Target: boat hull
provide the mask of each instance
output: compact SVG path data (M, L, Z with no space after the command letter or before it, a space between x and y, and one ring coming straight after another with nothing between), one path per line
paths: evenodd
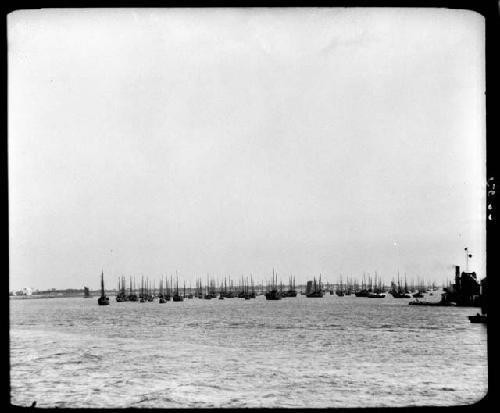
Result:
M306 297L311 298L321 298L323 297L323 293L310 293L312 294L307 294Z
M468 317L471 323L487 323L487 317L488 316L484 315L476 314L478 315L470 316Z
M109 298L107 297L99 297L98 300L98 305L109 305Z

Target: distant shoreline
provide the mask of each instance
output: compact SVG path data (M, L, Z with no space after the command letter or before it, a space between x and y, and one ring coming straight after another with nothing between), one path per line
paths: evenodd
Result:
M21 296L9 296L10 299L34 299L53 298L75 298L77 297L82 298L86 298L82 295L25 295ZM95 296L91 295L89 298L97 297L97 295Z

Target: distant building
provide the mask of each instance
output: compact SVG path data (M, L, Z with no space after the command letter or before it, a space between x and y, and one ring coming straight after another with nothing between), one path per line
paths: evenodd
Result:
M460 266L455 266L455 283L446 288L444 293L442 295L442 300L446 302L452 302L460 306L480 306L480 298L481 287L475 272L462 272L460 275Z
M32 295L32 289L30 288L23 288L20 290L14 291L10 293L10 295L17 296L27 296Z

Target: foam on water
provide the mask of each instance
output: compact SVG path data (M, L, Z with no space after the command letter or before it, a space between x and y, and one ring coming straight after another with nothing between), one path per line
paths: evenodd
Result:
M98 306L95 299L72 298L29 300L11 300L11 402L18 405L29 405L36 400L39 407L338 407L454 405L475 403L487 393L486 329L484 325L469 323L467 316L475 312L469 308L408 306L408 300L326 296L322 299L309 299L303 296L268 302L261 296L256 299L192 300L176 303L117 303L113 299L110 306Z

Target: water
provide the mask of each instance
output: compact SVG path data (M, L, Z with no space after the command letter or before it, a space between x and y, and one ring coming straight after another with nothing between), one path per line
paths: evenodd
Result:
M408 306L408 299L373 299L350 296L340 297L328 295L321 299L299 297L267 302L262 295L255 299L189 300L178 303L117 303L112 296L110 306L97 306L97 298L66 298L10 300L11 403L18 405L29 405L36 400L38 407L305 407L366 407L448 405L471 404L481 399L487 392L487 338L485 325L470 323L466 316L477 313L474 308Z

